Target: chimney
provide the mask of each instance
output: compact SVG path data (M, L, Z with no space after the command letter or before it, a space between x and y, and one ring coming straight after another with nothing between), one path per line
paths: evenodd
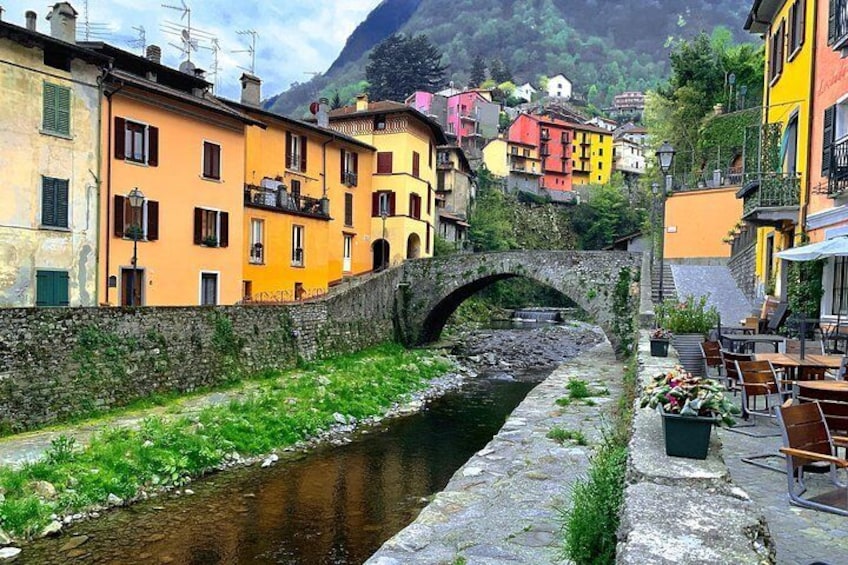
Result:
M36 31L36 24L37 16L36 12L32 11L27 11L25 14L26 24L26 28L31 31Z
M161 64L161 58L162 52L160 47L156 45L149 45L146 49L146 58L152 62L157 64Z
M56 39L71 43L76 43L76 23L77 11L67 2L58 2L53 7L51 12L46 16L51 25L51 36Z
M261 80L257 77L251 74L243 73L240 79L242 86L241 103L250 106L259 107L261 98Z
M369 102L367 94L361 94L356 97L356 111L358 112L363 111L367 111L369 106Z
M329 128L329 100L326 98L320 98L318 105L318 111L316 115L317 119L317 126L325 128Z

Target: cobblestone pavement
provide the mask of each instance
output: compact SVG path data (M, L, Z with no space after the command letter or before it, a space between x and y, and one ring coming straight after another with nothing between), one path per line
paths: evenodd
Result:
M437 495L412 524L392 538L366 563L376 565L448 564L463 558L468 565L561 563L559 509L568 505L569 485L586 472L593 444L601 440L603 425L620 392L624 367L616 361L608 341L560 366L546 380L533 390L507 420L499 434L455 473L445 490ZM605 388L609 394L595 396L590 403L573 402L567 407L557 406L556 400L568 395L567 383L573 379L585 380L596 393ZM584 432L590 446L580 446L570 440L561 445L545 436L554 426Z
M688 295L698 296L709 295L708 304L716 307L720 313L723 324L728 325L735 325L752 313L752 306L737 285L727 266L679 265L671 265L673 275L678 296L682 298Z
M783 458L777 456L758 460L780 471L769 470L743 462L740 458L752 455L769 453L777 455L781 442L779 428L775 423L758 419L756 427L744 429L744 431L766 437L752 437L723 429L719 432L723 445L723 454L734 482L746 491L762 510L766 518L770 532L777 546L777 563L806 565L815 562L823 562L832 565L848 565L848 517L793 506L789 504ZM807 475L806 480L809 487L824 486L828 483L823 477Z

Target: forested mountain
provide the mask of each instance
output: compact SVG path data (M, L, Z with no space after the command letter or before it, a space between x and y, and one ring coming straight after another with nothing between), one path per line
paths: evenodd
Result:
M573 81L577 92L587 95L594 104L603 105L620 91L649 89L667 76L670 45L676 39L692 37L700 31L711 32L716 26L726 26L739 39L753 39L741 30L750 2L737 0L383 0L351 35L341 54L326 73L268 100L267 106L286 114L298 113L311 101L320 96L331 98L337 91L345 102L364 88L365 68L369 51L380 42L394 33L425 34L443 52L449 79L459 86L467 83L472 59L479 53L487 62L499 58L513 74L514 82L537 81L539 76L563 73Z

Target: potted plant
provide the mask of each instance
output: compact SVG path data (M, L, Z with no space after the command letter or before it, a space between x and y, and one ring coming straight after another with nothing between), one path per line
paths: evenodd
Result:
M690 295L685 297L682 301L668 300L657 306L656 312L658 326L665 328L673 333L672 343L678 354L681 363L685 369L694 375L699 376L703 375L703 360L699 346L704 340L709 331L717 326L719 315L717 309L713 306L707 306L708 294L697 298Z
M651 355L655 357L668 357L668 351L669 343L673 335L669 330L660 327L651 331L650 336Z
M662 415L666 452L670 456L703 459L707 457L712 425L733 425L735 421L733 416L740 413L740 409L726 396L724 387L713 379L693 376L681 367L677 367L673 370L656 376L646 388L641 399L641 406L654 408Z
M202 241L203 245L207 246L208 247L217 247L218 243L217 237L213 236L205 236Z

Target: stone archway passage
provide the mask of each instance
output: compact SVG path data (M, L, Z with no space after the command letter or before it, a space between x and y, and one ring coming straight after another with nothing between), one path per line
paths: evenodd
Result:
M417 233L413 233L408 236L406 258L409 259L416 259L420 257L421 253L421 240Z
M374 271L381 271L388 267L390 254L390 245L388 241L384 239L377 239L372 245L372 267Z
M638 285L641 263L641 254L603 251L595 252L516 251L499 253L459 254L441 258L407 261L404 265L403 281L398 288L397 324L403 340L411 345L437 341L448 318L462 302L477 292L497 281L517 277L525 277L552 288L568 297L586 311L604 331L617 352L621 354L631 349L634 343L636 313L638 309Z

